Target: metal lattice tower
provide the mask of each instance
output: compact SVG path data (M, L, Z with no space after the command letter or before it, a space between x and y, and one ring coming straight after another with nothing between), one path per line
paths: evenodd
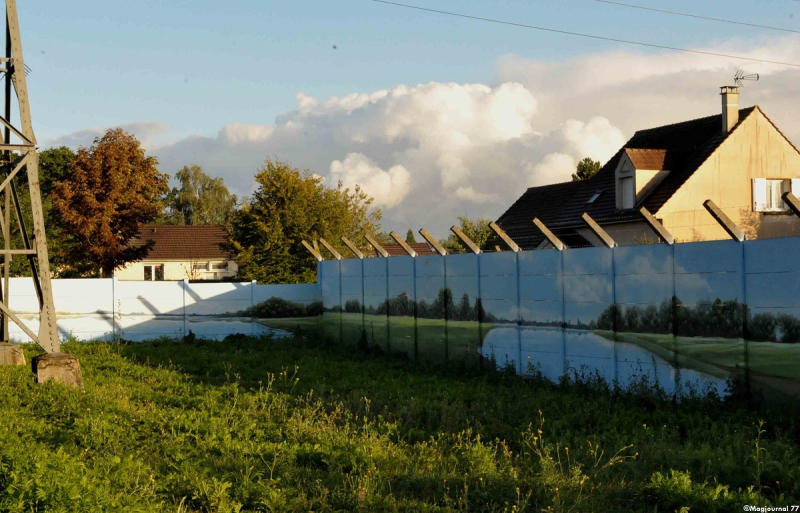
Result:
M9 342L9 320L15 323L43 349L48 353L59 353L61 349L57 330L40 190L36 141L32 126L24 60L16 4L16 0L6 0L6 54L0 61L5 67L0 69L5 75L5 106L4 115L0 120L4 128L4 140L0 147L0 175L3 179L0 188L4 205L0 210L0 226L5 244L0 252L3 257L3 279L0 312L2 318L3 342ZM33 333L9 308L9 288L10 260L14 255L25 256L29 262L40 309L40 325L38 334ZM33 234L29 235L21 208L15 179L23 169L27 176L33 226ZM11 211L13 207L22 238L24 248L12 248ZM12 124L12 106L15 102L18 106L19 129ZM12 95L12 87L16 95L16 103Z

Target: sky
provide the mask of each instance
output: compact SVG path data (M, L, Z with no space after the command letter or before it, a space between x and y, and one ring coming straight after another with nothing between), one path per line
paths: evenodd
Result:
M498 218L528 187L569 180L577 162L586 156L605 162L637 130L720 113L719 86L730 85L737 69L761 74L761 80L743 87L740 105L758 104L791 141L800 142L800 68L640 47L447 16L363 0L226 1L184 0L138 2L19 0L18 5L34 126L41 146L87 146L108 128L121 127L139 137L148 153L158 157L161 171L172 175L184 165L198 164L211 176L222 176L231 190L241 196L254 191L253 175L269 156L323 176L327 184L360 185L383 211L384 230L426 229L441 239L458 216ZM735 25L628 8L590 0L535 1L529 0L406 0L417 6L601 36L800 64L800 34ZM697 2L682 0L627 0L638 5L800 31L800 0L768 0Z

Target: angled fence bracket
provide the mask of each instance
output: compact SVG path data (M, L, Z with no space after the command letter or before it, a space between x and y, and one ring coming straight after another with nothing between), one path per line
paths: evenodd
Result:
M800 217L800 200L796 197L790 192L786 192L782 195L782 199L789 208L796 216Z
M306 249L314 256L317 261L323 261L324 259L321 255L319 251L314 248L311 244L304 240L300 241Z
M457 227L454 224L450 229L474 254L480 254L481 252L480 248L468 237Z
M667 231L664 227L645 207L641 207L639 211L645 221L656 234L661 238L663 242L669 245L673 245L675 242L674 236Z
M434 249L439 255L443 256L447 255L447 251L445 249L436 239L431 236L431 234L424 229L420 229L419 232L425 239Z
M389 255L387 251L371 236L369 234L365 234L364 237L382 257L387 258Z
M563 242L548 229L538 218L534 218L533 221L534 225L542 232L545 237L553 247L559 251L563 251L566 247Z
M606 247L611 248L617 247L617 245L613 238L598 224L587 213L582 214L582 218L589 228L601 241Z
M520 247L507 235L505 231L501 228L494 222L490 222L489 225L492 230L505 242L512 251L516 252L520 252Z
M322 238L320 238L319 241L334 257L336 260L340 260L343 258L341 254L334 248L325 240Z
M340 239L357 258L362 259L364 258L364 254L360 251L358 247L356 246L343 235Z
M413 258L418 256L414 249L409 246L400 236L400 235L393 231L389 234L395 241L407 254Z
M711 199L704 201L703 205L711 215L729 235L732 238L740 242L744 241L746 237L744 233Z

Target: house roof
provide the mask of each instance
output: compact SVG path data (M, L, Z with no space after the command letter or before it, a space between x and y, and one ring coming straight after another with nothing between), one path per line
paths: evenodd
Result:
M193 226L179 226L145 225L140 227L137 236L131 240L130 245L135 247L144 245L149 239L156 242L144 260L178 260L219 259L226 260L232 258L231 254L219 245L228 241L226 227L215 225Z
M421 243L412 243L408 244L419 256L432 255L436 254L427 243L423 242ZM393 243L382 244L382 246L391 257L396 256L406 256L407 254L403 248L399 244ZM381 256L376 249L375 251L375 256Z
M700 166L739 125L758 108L757 106L739 110L739 122L730 132L724 133L721 129L722 123L721 114L651 129L637 131L629 141L589 181L569 182L530 188L496 221L523 249L535 249L544 238L540 231L533 225L532 220L537 217L558 236L573 237L578 234L574 229L585 225L580 216L585 212L601 224L639 220L638 207L643 206L652 213L656 213ZM624 153L632 157L637 168L644 169L666 169L670 172L636 208L631 210L617 210L615 195L615 174L617 166ZM602 192L591 204L587 201L598 192Z

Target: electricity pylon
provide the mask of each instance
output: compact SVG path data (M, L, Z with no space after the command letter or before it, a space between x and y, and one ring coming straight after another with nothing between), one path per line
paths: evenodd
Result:
M32 126L24 60L16 4L16 0L6 0L6 50L5 57L0 58L0 64L5 65L0 71L5 74L5 105L4 116L0 118L4 131L4 140L0 147L0 194L4 195L4 207L0 209L0 222L4 244L0 253L3 257L3 282L0 309L3 342L9 342L9 320L15 323L47 353L60 353L61 349L57 329L46 240L46 236L39 182L36 140ZM10 293L9 287L10 261L16 255L27 257L39 303L40 317L39 331L37 335L11 311L9 303ZM33 226L33 234L29 235L20 205L19 196L15 180L23 170L26 174ZM11 212L13 208L24 248L12 248ZM12 105L12 86L16 96L20 129L11 124Z

